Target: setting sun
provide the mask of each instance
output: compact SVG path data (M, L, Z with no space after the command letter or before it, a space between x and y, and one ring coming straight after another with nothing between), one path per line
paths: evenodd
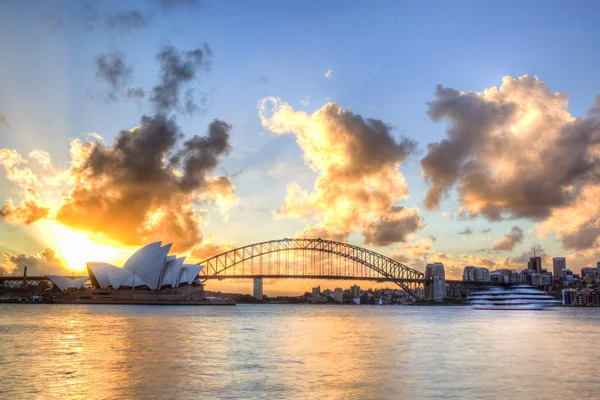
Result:
M96 243L85 234L80 232L76 232L55 222L47 221L43 221L37 227L40 232L40 237L43 237L48 246L56 250L58 258L63 259L69 269L73 271L84 271L86 268L86 262L95 261L101 261L111 263L117 263L127 258L131 254L130 250L117 248L109 245Z

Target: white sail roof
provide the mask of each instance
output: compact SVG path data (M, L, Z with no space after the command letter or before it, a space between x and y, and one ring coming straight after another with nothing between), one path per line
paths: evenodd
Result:
M128 259L123 268L133 272L136 275L142 279L146 286L154 290L158 289L158 287L164 263L172 244L169 244L161 247L161 242L155 242L139 250Z
M54 275L46 275L47 278L51 280L54 285L58 287L61 291L65 291L70 288L76 289L80 289L83 285L88 279L87 276L76 278L66 276Z
M145 284L140 277L133 276L136 275L131 271L120 268L112 267L114 268L107 269L106 272L110 280L113 289L117 289L123 286L140 286Z
M178 286L183 283L192 284L203 267L190 264L184 264L181 270L181 273L178 280L177 285Z
M117 268L111 264L100 262L88 262L87 266L90 277L93 277L100 288L105 289L112 284L111 283L110 279L107 273L108 269Z
M181 268L182 268L185 257L181 257L167 262L164 270L163 277L160 284L162 286L171 285L171 287L177 287L177 280L180 273Z

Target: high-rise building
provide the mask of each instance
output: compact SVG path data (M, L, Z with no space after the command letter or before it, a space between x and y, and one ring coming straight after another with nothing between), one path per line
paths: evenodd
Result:
M320 287L321 286L317 286L317 287L312 288L312 296L317 296L321 294Z
M427 264L425 270L425 283L424 292L425 298L430 299L437 301L442 301L446 296L446 289L445 272L444 267L442 263L434 263L430 264Z
M254 278L253 283L253 297L259 300L263 300L263 281L261 277L257 277L259 278Z
M490 280L489 270L487 268L471 266L465 266L463 273L463 281L476 282L489 282Z
M344 292L343 289L339 288L337 288L333 291L332 296L333 300L338 303L343 303L343 296Z
M561 277L561 273L562 269L566 269L566 259L563 257L556 257L554 258L553 259L553 276L555 281L559 281Z
M528 269L532 269L536 273L541 273L542 271L542 266L541 257L536 256L534 257L530 257L530 261L528 263Z
M361 291L359 286L357 285L353 285L351 288L351 294L352 298L356 298L360 297L360 293Z

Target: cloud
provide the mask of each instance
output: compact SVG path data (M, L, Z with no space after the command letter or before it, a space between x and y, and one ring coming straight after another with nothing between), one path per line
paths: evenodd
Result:
M471 228L467 227L464 230L459 232L458 234L461 235L469 235L473 233L473 230Z
M535 251L536 256L544 257L548 257L548 255L542 246L538 244L532 246L531 250L523 252L520 256L509 259L511 263L522 264L520 265L526 264L530 261L530 257L533 257L534 251Z
M182 90L185 85L195 80L198 74L201 69L208 69L210 58L213 52L208 45L204 44L203 48L197 48L190 51L180 52L172 46L166 46L156 55L160 65L160 82L153 89L150 99L155 105L157 112L166 113L173 111L177 109L192 113L197 109L193 96L193 89L188 89L185 93L185 102L181 103Z
M535 77L524 75L517 79L504 77L500 88L493 87L481 93L460 91L438 85L434 100L429 105L428 115L435 121L446 120L449 124L446 140L428 145L428 152L420 162L429 188L424 205L429 209L436 209L443 198L456 186L461 210L472 216L482 215L490 221L517 218L542 220L550 216L555 210L572 205L587 185L595 184L598 180L600 157L600 121L589 118L575 118L567 112L567 94L550 92L546 85Z
M21 203L16 206L10 198L0 209L0 219L15 222L21 222L26 224L30 224L38 220L47 216L49 209L45 204L40 193L43 184L29 166L28 161L23 158L16 150L0 149L0 164L4 167L6 178L10 181L16 184L19 190L19 195L22 199ZM51 161L47 153L40 151L33 151L29 154L29 158L39 164L45 169L51 171L52 169Z
M423 228L422 220L416 209L408 209L401 207L394 207L390 213L381 217L378 221L372 222L363 229L364 241L364 245L385 246L400 242L406 242L407 236Z
M102 12L98 11L93 4L87 3L77 12L76 19L78 22L82 23L86 30L91 31L98 27L102 29L107 29L114 30L121 34L147 27L151 21L151 15L142 13L141 11L133 9L127 10L110 10ZM46 21L56 28L61 27L64 22L60 16L50 14L50 18L45 16Z
M329 79L333 79L334 78L333 76L333 72L330 68L329 70L327 70L325 74L324 73L325 78Z
M600 95L597 95L595 98L594 105L587 111L588 115L592 116L596 116L600 117Z
M16 255L9 252L4 252L4 263L0 267L4 274L9 274L22 273L25 266L28 266L28 275L30 276L57 273L62 273L69 272L60 258L56 257L55 251L49 248L47 248L38 254L30 255L29 256L24 254Z
M182 53L171 47L161 53L163 74L158 86L169 92L164 104L157 104L157 113L152 116L143 116L138 127L121 131L110 146L100 141L71 140L71 164L67 170L55 171L48 153L34 151L29 154L30 159L42 167L42 172L36 175L17 151L0 148L0 163L4 168L8 179L16 183L23 201L15 207L9 199L0 214L3 218L31 223L40 218L54 218L63 225L112 240L126 246L139 246L151 241L168 239L174 243L173 251L184 252L192 249L202 241L201 215L193 209L196 205L215 204L223 214L238 201L233 183L227 176L213 175L221 159L229 154L231 125L221 120L214 120L209 124L206 135L185 137L176 122L175 116L166 113L180 110L171 106L180 104L180 84L189 83L195 77L198 59L203 57L196 50ZM51 209L45 204L52 203L48 187L61 185L58 198ZM108 77L114 76L109 70Z
M236 248L236 243L228 241L223 241L219 243L216 243L214 237L210 236L207 240L203 241L203 243L193 248L191 255L192 258L202 261L212 257Z
M171 10L178 7L192 7L197 6L201 3L197 0L154 0L154 2L158 4L163 10Z
M367 243L375 245L385 245L398 241L405 241L407 235L421 228L422 223L417 210L398 207L397 203L409 195L404 177L399 171L400 166L415 149L416 143L405 138L398 140L392 136L390 127L379 120L369 119L345 110L335 103L329 103L311 114L294 110L290 105L270 96L259 102L259 114L264 127L278 134L291 133L295 135L298 143L304 153L304 161L317 175L313 190L309 193L296 183L288 184L285 202L275 216L279 218L296 218L318 222L309 229L328 233L327 237L345 237L353 231L361 230Z
M486 233L487 233L491 232L491 228L486 228L481 231L481 232L485 234Z
M63 224L78 229L102 234L125 245L138 245L167 237L174 242L176 252L189 250L202 240L200 228L201 217L193 211L193 204L199 200L206 199L217 201L224 192L233 193L234 187L227 177L212 177L208 176L217 166L219 158L229 152L229 134L231 126L217 119L210 124L207 137L195 136L178 145L182 136L174 120L161 115L143 116L139 127L123 131L116 137L112 147L99 142L78 144L80 159L74 161L70 172L75 182L73 188L57 213L57 220Z
M522 229L517 226L513 226L510 232L504 235L492 244L491 249L496 250L508 251L513 250L516 245L523 242L524 234Z
M133 30L146 27L150 21L150 16L142 14L139 10L130 10L129 11L115 12L107 12L104 16L105 23L109 27L118 29L122 31Z
M116 100L118 97L118 93L122 91L126 85L130 82L132 74L132 68L127 66L125 54L118 51L107 53L103 53L96 56L95 60L96 70L97 68L96 76L106 82L110 87L107 96L110 100Z
M11 128L10 124L8 122L7 115L5 114L0 114L0 125L3 125L8 128Z
M556 239L561 240L563 247L568 250L574 250L578 251L590 248L600 248L600 208L598 207L600 196L600 185L594 185L583 188L576 199L570 206L554 210L549 218L537 227L538 231L542 236L550 232L556 232Z
M104 142L104 139L101 135L96 132L90 132L86 135L96 140L97 141Z
M139 99L144 98L145 94L145 92L143 88L129 88L121 95L123 99L130 100Z
M424 266L433 250L433 244L436 240L435 236L429 235L422 237L416 236L412 242L403 245L399 252L392 254L391 258L392 258L400 262L414 266L419 269Z
M0 219L24 223L28 225L33 223L47 216L49 212L49 208L43 207L40 206L33 201L25 201L20 206L15 206L11 203L5 203L0 210Z

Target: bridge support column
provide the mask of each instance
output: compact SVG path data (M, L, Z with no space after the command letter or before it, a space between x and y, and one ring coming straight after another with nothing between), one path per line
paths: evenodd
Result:
M259 278L253 278L253 297L260 300L263 300L263 281L262 277L257 277Z

